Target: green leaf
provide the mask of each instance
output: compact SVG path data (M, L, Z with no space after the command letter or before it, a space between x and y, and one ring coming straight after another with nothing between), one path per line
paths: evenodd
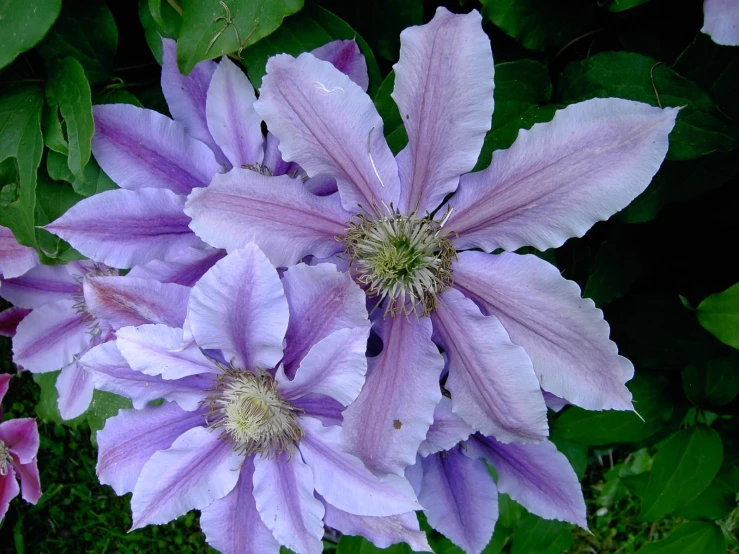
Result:
M42 120L42 125L44 145L51 150L64 155L66 161L69 152L68 144L63 132L58 105L54 103L50 105L48 103L44 105Z
M668 381L660 376L637 374L627 385L634 397L633 403L643 420L632 412L610 410L598 411L587 411L575 406L567 407L552 425L552 433L585 445L596 446L625 442L633 442L645 439L658 431L672 414L672 405L663 393Z
M82 66L89 82L94 85L109 78L118 40L118 31L111 12L107 5L99 0L65 0L61 16L44 40L38 46L38 51L43 57L51 62L51 68L60 59L69 56L74 57Z
M667 539L647 545L638 550L636 554L726 554L726 542L720 527L713 523L696 523L684 523L675 528Z
M162 37L176 39L178 35L182 20L181 15L177 13L170 3L165 0L139 0L138 6L139 10L139 17L145 33L145 37L154 56L158 63L162 63L163 46L162 45Z
M572 535L569 525L560 521L543 519L527 512L521 519L513 534L511 554L558 554L569 548L572 543Z
M595 3L585 0L482 0L482 15L515 39L526 48L534 50L544 50L551 47L563 45L583 32L593 18Z
M52 179L57 181L62 180L72 184L74 191L78 194L85 197L98 193L117 188L117 185L107 176L94 159L91 159L85 167L81 178L74 175L70 172L67 166L65 157L52 151L47 154L47 171Z
M132 404L131 400L105 391L95 390L93 396L90 406L86 412L86 418L90 428L91 434L91 438L93 445L97 446L97 432L103 428L107 419L118 414L119 410L132 408Z
M331 41L343 39L355 39L362 53L366 58L370 82L368 93L372 96L381 78L380 71L372 51L362 37L345 22L329 11L315 4L310 4L300 12L285 19L284 23L272 34L246 49L241 55L252 83L257 89L261 87L261 82L266 70L267 59L271 56L283 52L294 56L310 51Z
M689 503L705 490L717 474L723 460L723 448L721 438L717 432L702 425L698 425L675 433L660 446L655 457L648 486L642 497L640 519L647 521L656 521Z
M739 472L739 468L729 467L725 464L716 477L700 495L683 507L677 510L675 515L690 520L719 520L728 516L736 507L736 488L733 483L734 473Z
M549 440L554 443L558 451L565 455L580 480L582 480L587 466L588 448L582 444L568 439L556 434L551 434Z
M38 404L36 406L36 413L41 420L47 423L53 423L66 425L74 428L83 422L85 418L84 414L71 420L63 420L58 409L58 395L56 387L56 382L60 371L55 371L38 374L33 374L33 378L40 388L40 395Z
M710 295L700 303L696 310L697 317L702 326L723 342L735 348L739 348L739 282L720 293Z
M395 74L392 70L383 81L374 97L375 106L383 120L384 126L383 126L385 137L392 152L397 155L408 143L408 136L398 108L391 96L394 88L394 84Z
M631 246L634 239L631 234L615 228L607 240L599 246L595 258L593 271L589 277L583 292L583 296L591 298L599 308L625 295L634 283L643 276L644 270L641 256Z
M674 160L692 159L716 151L730 151L736 146L737 128L723 115L710 97L699 86L678 74L668 66L649 57L634 53L620 52L605 52L568 65L562 73L559 86L561 100L569 104L596 97L617 97L645 102L655 106L683 107L678 116L676 124L670 135L670 146L667 157Z
M182 5L182 22L177 45L177 59L179 67L183 74L188 74L199 61L215 58L222 55L236 53L264 38L277 29L285 17L298 12L303 6L303 0L273 0L266 2L259 0L225 0L226 10L218 0L183 0Z
M411 548L405 543L396 544L386 549L380 549L367 540L359 536L352 536L344 535L340 539L336 550L337 554L374 554L378 553L395 554L413 554Z
M619 12L627 10L644 4L651 0L612 0L605 5L607 9L612 12Z
M44 225L56 219L68 210L73 205L84 198L73 191L73 186L65 182L52 180L41 170L38 177L37 190L36 219L38 225ZM58 237L42 229L38 229L37 234L40 244L46 254L44 263L63 263L74 260L83 259L83 257L67 243ZM62 167L66 168L66 164L62 163Z
M693 364L682 368L682 374L683 388L687 398L693 403L699 405L706 403L714 405L725 405L732 401L739 392L739 351L728 356L712 360L704 364Z
M60 13L61 7L61 0L5 0L0 3L0 69L11 63L19 54L32 48L45 36Z

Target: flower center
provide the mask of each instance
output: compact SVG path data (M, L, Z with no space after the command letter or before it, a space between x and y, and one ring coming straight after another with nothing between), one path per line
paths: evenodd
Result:
M224 369L218 377L212 394L206 400L209 410L206 420L209 427L213 429L222 429L221 438L231 440L237 452L247 455L261 453L271 458L285 451L291 451L304 434L295 419L299 410L280 398L277 388L277 384L269 374L258 374L229 367Z
M11 462L11 458L9 449L4 442L5 441L0 440L0 476L7 476Z
M444 221L436 221L429 217L419 218L412 214L408 216L398 215L373 219L358 214L349 224L345 240L345 252L357 281L366 286L368 293L388 300L385 309L385 316L399 313L428 315L435 310L438 295L452 284L452 263L456 256L456 252L451 241L441 234Z

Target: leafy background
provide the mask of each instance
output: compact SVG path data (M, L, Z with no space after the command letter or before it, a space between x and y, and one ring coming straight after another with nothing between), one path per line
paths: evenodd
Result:
M495 114L477 168L487 167L494 150L509 147L520 129L551 119L557 108L592 97L622 97L661 106L682 106L665 163L647 190L623 211L554 251L541 252L603 309L621 352L636 364L636 377L629 383L638 413L588 412L572 406L550 416L552 439L569 458L581 478L588 506L590 534L561 522L540 520L503 495L495 535L485 554L589 553L704 554L739 553L737 538L739 478L739 266L736 262L738 188L739 47L721 47L702 34L702 1L644 0L380 0L360 2L292 0L145 0L122 2L95 0L0 0L0 224L11 228L21 243L36 248L46 264L62 263L80 257L69 245L40 228L84 197L116 187L91 157L92 104L125 102L168 113L159 84L162 36L178 39L177 62L185 73L200 60L227 54L240 61L258 88L268 56L281 51L297 54L336 38L356 38L369 63L371 94L386 123L385 132L395 152L408 140L390 97L401 29L428 21L440 3L453 11L481 10L496 62ZM89 413L63 425L56 410L55 373L34 378L26 372L15 378L5 402L6 417L38 416L42 435L39 463L45 493L37 507L15 501L0 529L0 552L208 552L194 512L163 526L126 533L130 523L128 496L120 498L96 482L94 436L105 418L127 404L116 396L97 393ZM360 538L344 537L326 541L326 551L369 554L380 551ZM438 554L461 552L422 521ZM9 340L0 341L2 371L13 371ZM386 552L409 553L404 544Z

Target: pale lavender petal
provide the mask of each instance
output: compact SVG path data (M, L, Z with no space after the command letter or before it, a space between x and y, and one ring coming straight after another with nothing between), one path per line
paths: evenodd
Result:
M50 266L40 265L31 269L21 276L16 278L3 280L0 289L0 296L17 307L33 309L59 300L68 299L73 295L79 293L80 286L65 265Z
M493 111L494 68L490 40L482 29L480 13L475 10L466 15L456 15L439 6L434 17L428 24L407 28L400 34L401 44L399 61L394 67L396 77L392 96L399 108L409 139L408 145L396 156L402 183L401 211L419 210L420 215L437 208L445 196L456 189L461 175L470 171L475 165L486 134L490 128Z
M214 501L225 496L235 487L243 457L235 452L232 443L219 439L219 433L203 427L196 427L187 431L175 440L170 448L158 451L146 462L136 483L131 500L133 522L132 530L151 524L167 523L192 509L204 509Z
M277 272L264 254L253 242L241 249L233 252L215 264L195 286L192 291L188 308L188 321L193 335L201 348L222 350L225 358L244 370L272 369L282 357L282 345L288 323L289 312L283 289Z
M618 355L617 347L609 338L609 325L604 321L602 311L596 308L592 300L581 298L578 285L563 278L557 268L535 256L506 253L491 255L479 252L463 252L454 266L455 287L477 302L486 314L493 315L500 320L514 343L523 347L530 358L542 388L573 403L590 410L616 409L632 410L631 395L624 383L633 377L634 367L628 360Z
M219 260L223 258L227 253L223 250L211 248L200 249L188 247L174 255L170 261L154 260L144 265L140 265L131 269L127 276L154 280L164 283L174 283L191 287Z
M308 178L303 181L305 188L313 194L319 196L328 196L337 192L338 188L336 180L333 176L327 175L319 175L314 177Z
M198 347L182 348L183 342L183 329L170 327L160 324L150 324L136 327L124 327L116 332L116 342L118 349L132 369L151 376L160 375L164 380L178 379L189 376L207 373L221 373L215 364L204 356Z
M382 335L384 346L382 353L368 360L369 366L365 385L357 399L344 412L344 432L351 449L373 472L403 474L406 466L414 463L419 446L424 439L433 420L434 409L441 399L439 380L443 365L443 360L436 346L431 340L432 328L431 321L427 318L420 319L399 317L385 319Z
M0 312L0 336L10 337L11 338L15 336L18 324L29 314L31 313L31 310L15 307L11 307Z
M142 469L151 456L158 451L168 449L177 438L190 429L204 425L206 410L188 412L184 411L174 402L166 402L159 406L145 406L141 409L120 410L118 414L108 419L103 429L97 432L98 452L96 472L101 483L111 486L119 496L133 491Z
M223 554L279 554L280 544L275 540L270 531L263 523L257 510L253 494L253 481L254 465L252 457L247 457L239 473L239 480L230 493L202 510L200 524L209 545Z
M421 461L421 457L417 456L415 463L406 467L404 475L409 482L412 486L417 495L420 493L423 476L423 467Z
M158 281L127 276L97 276L86 278L84 284L84 296L87 307L98 319L106 321L115 329L127 326L135 326L150 323L159 323L175 327L181 327L186 317L190 288L172 283L159 283Z
M196 411L200 404L209 394L208 389L213 386L213 379L208 375L196 375L174 380L165 380L158 376L149 376L132 369L117 349L115 340L95 347L80 359L81 366L92 375L95 388L129 398L133 401L134 408L143 408L148 402L162 398L176 402L186 411Z
M446 226L447 232L459 234L453 241L458 248L480 248L489 252L499 248L511 251L530 244L540 250L561 246L569 237L581 237L597 221L604 220L625 207L646 188L663 161L668 148L668 135L674 125L678 108L660 109L643 103L614 98L589 100L571 105L557 112L551 122L535 124L531 130L522 130L509 150L495 152L491 166L486 170L462 176L458 191L450 203L455 209Z
M366 60L355 40L335 40L315 49L311 51L311 54L320 60L328 61L337 69L346 75L366 92L369 85L369 78Z
M279 543L298 554L320 554L323 550L321 540L324 534L323 522L324 508L321 502L314 497L314 480L312 472L297 453L291 456L286 452L270 460L260 455L254 457L253 493L257 509L262 520Z
M58 219L44 228L69 242L76 249L93 260L115 267L126 268L172 255L189 246L197 246L203 244L189 229L190 218L183 213L185 198L165 189L144 189L136 191L114 190L94 195L76 204Z
M468 554L480 554L490 540L498 517L498 496L496 486L483 461L470 459L457 449L443 454L431 456L422 460L424 473L419 500L430 525L442 533L459 546Z
M6 475L0 475L0 521L2 521L8 509L10 501L19 494L20 490L13 467L11 467Z
M282 281L290 312L290 320L286 336L286 346L283 361L286 374L292 378L298 365L313 345L338 330L348 328L370 327L366 308L365 294L347 273L339 271L334 264L321 264L313 266L300 264L289 268L284 275Z
M310 176L327 174L336 177L343 204L347 210L358 211L358 204L369 210L374 206L382 207L383 203L397 205L400 189L397 166L383 135L383 123L370 98L359 86L329 63L306 53L296 59L286 54L274 56L268 61L260 98L254 107L280 141L280 149L285 160L297 162Z
M263 161L263 145L264 139L261 128L261 119L254 110L253 104L256 100L254 89L246 75L232 62L225 55L220 61L207 91L206 114L208 128L215 141L220 147L234 167L255 166Z
M424 457L437 452L451 449L457 444L467 439L474 430L460 417L453 412L452 401L446 397L442 397L440 402L436 407L434 414L434 420L428 431L426 438L421 444L419 448L419 455Z
M17 456L12 455L13 467L17 476L20 480L22 498L26 501L35 505L42 494L38 467L36 458L26 464L21 464Z
M721 45L734 46L739 46L739 4L734 0L704 0L704 24L701 31L711 36L714 42Z
M0 423L0 439L11 452L17 456L20 463L23 464L31 463L36 457L39 446L39 435L36 421L32 418L20 418L13 419Z
M13 362L31 371L39 373L58 370L72 362L75 356L87 348L92 338L89 329L89 314L77 312L74 300L61 300L35 309L19 323L13 342Z
M94 390L93 376L83 369L76 360L62 369L56 381L56 387L58 394L58 408L62 419L69 420L79 416L85 412L91 403Z
M326 257L343 250L343 244L335 239L342 236L352 215L342 208L338 195L319 197L312 194L299 181L286 176L269 177L250 170L235 168L228 173L216 176L209 187L193 191L188 200L184 212L192 218L190 226L195 233L210 245L232 251L242 247L253 240L257 242L275 266L293 265L309 254L321 257Z
M179 194L188 194L193 188L207 186L213 175L221 169L210 148L201 142L189 136L182 125L157 112L127 104L94 105L95 132L92 142L92 151L100 166L111 179L122 188L132 190L147 188L164 188Z
M558 451L555 445L548 441L537 444L503 444L490 437L475 435L466 443L465 454L473 458L482 457L495 468L498 477L497 484L500 492L505 493L532 513L546 519L556 519L576 524L587 530L586 508L579 480L566 457Z
M5 278L13 278L24 274L24 273L40 263L37 253L33 248L21 245L17 241L12 231L4 226L0 226L0 274Z
M530 360L521 346L512 344L504 328L495 316L484 316L473 302L453 288L442 293L437 311L432 315L434 326L434 338L445 350L449 360L449 375L445 387L451 392L453 411L474 428L505 442L519 441L536 442L545 439L548 433L546 407Z
M559 412L566 406L570 404L567 400L564 399L546 391L542 390L542 392L547 408L555 412Z

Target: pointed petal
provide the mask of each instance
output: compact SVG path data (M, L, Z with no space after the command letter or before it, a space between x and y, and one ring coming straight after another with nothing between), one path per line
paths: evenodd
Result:
M313 496L313 476L311 470L296 453L290 457L286 452L275 458L269 460L259 455L254 457L253 493L257 509L262 520L279 543L298 554L320 554L323 550L321 541L324 531L322 519L324 514L323 504Z
M190 288L172 283L160 283L156 281L125 276L100 276L86 278L84 284L84 293L86 306L98 319L108 322L114 329L151 323L160 323L174 327L181 327L186 317Z
M224 250L211 248L201 249L187 247L174 255L170 261L154 260L144 265L136 266L128 273L128 277L133 277L156 280L162 283L172 283L192 287L215 263L227 254Z
M342 209L338 196L318 197L307 191L300 181L285 176L277 177L263 176L253 171L236 168L226 174L216 176L209 187L194 191L188 199L185 213L193 219L190 226L195 233L210 245L232 251L242 247L252 240L257 241L274 265L280 267L294 264L307 255L311 254L319 257L327 257L342 250L343 246L335 237L344 235L346 224L353 215Z
M158 451L168 449L177 438L190 429L204 424L205 410L189 412L183 411L176 403L166 402L159 406L145 406L141 409L120 410L118 414L108 419L103 429L97 432L98 452L96 472L101 483L111 486L119 496L133 491L142 469L151 456Z
M320 60L328 61L337 69L346 75L366 92L369 85L369 78L366 60L355 40L336 40L325 44L311 51L311 54Z
M446 226L447 232L460 234L454 241L457 248L480 248L489 252L499 248L511 251L530 244L540 250L561 246L569 237L581 237L597 221L604 220L625 207L646 188L663 161L668 148L668 135L674 125L678 109L672 108L662 109L629 100L609 98L587 100L558 111L551 122L537 124L530 130L521 130L516 141L508 150L496 152L489 169L464 176L451 204L455 209Z
M333 398L320 394L310 394L291 400L291 403L294 407L302 410L305 415L319 420L325 425L341 425L343 420L342 413L344 406Z
M495 484L483 461L470 459L456 449L441 455L434 455L422 460L424 474L419 498L430 525L442 533L469 554L479 554L491 539L498 515L498 496Z
M256 100L254 89L247 77L228 57L224 56L219 63L207 92L206 114L208 129L233 166L238 167L261 164L264 155L263 148L264 139L261 128L261 119L254 110L253 104Z
M4 279L0 288L0 296L17 307L33 309L59 300L68 299L73 295L78 293L80 286L68 269L66 265L50 266L39 265L31 269L21 276L13 279Z
M76 311L74 300L61 300L35 309L19 323L13 342L13 362L33 372L45 372L58 370L72 362L75 356L87 348L92 338L89 331L89 314Z
M127 268L176 253L186 247L201 245L201 241L193 234L188 226L190 220L183 212L185 198L177 195L168 190L156 189L144 189L136 191L114 190L94 195L76 204L58 219L44 228L67 241L76 249L93 260L104 263L112 267Z
M10 337L11 338L15 336L18 324L33 310L15 307L11 307L0 312L0 336Z
M449 375L445 387L451 392L454 412L474 428L505 442L519 441L534 442L544 440L548 433L546 407L530 360L522 348L511 343L505 330L496 317L483 315L473 302L453 288L442 293L438 309L432 316L434 324L434 338L445 350L449 360Z
M214 362L205 357L199 348L195 347L182 349L183 339L183 329L169 327L161 324L150 324L136 327L125 327L117 331L116 345L132 369L151 376L159 375L166 380L179 379L184 377L206 373L220 373Z
M0 477L0 521L2 521L7 512L11 500L19 494L20 490L13 467L10 467L6 475Z
M270 530L264 525L257 510L253 494L253 478L254 468L253 457L248 457L242 466L237 484L230 493L202 510L200 524L209 545L223 554L278 554L281 546L274 538Z
M466 15L456 15L439 6L434 17L428 24L407 28L401 34L400 61L394 66L396 77L392 96L399 108L410 141L397 158L403 189L401 211L418 209L419 214L434 210L440 205L445 196L457 188L459 176L472 170L476 163L486 134L490 128L493 111L494 68L490 41L482 29L480 13L475 10Z
M498 478L497 484L500 492L505 493L532 513L546 519L555 519L569 522L578 525L587 530L586 508L579 480L566 457L558 451L555 445L548 441L537 444L503 444L490 437L475 435L466 444L465 454L473 458L482 457L495 468Z
M25 464L32 462L36 457L39 446L39 435L36 421L32 418L20 418L13 419L0 423L0 438L8 449L18 457L20 463Z
M145 464L137 481L131 500L133 519L132 530L146 525L167 523L192 509L204 509L215 500L223 497L235 487L243 457L235 453L231 443L220 439L218 433L203 427L196 427L187 431L175 440L170 448L156 452Z
M458 443L467 439L474 430L464 420L453 412L452 401L446 397L442 397L440 402L436 407L434 414L434 422L430 427L425 439L421 444L419 448L419 455L425 457L434 453L451 449Z
M425 438L433 419L434 410L441 397L439 380L443 365L443 360L431 338L432 330L431 321L427 318L418 319L399 317L385 319L383 333L384 349L379 355L368 360L369 368L365 385L357 400L345 410L343 429L352 453L357 454L373 472L402 475L406 466L414 463L419 445Z
M602 311L596 308L592 300L580 298L580 288L574 282L563 279L557 268L535 256L506 253L491 255L479 252L463 252L454 267L455 287L477 302L487 314L496 316L502 323L514 343L523 347L531 359L542 388L573 403L590 410L616 409L631 410L631 394L623 384L633 376L634 368L628 360L618 355L617 347L609 338L609 325L604 321Z
M33 248L21 245L17 241L12 231L6 227L0 225L0 275L7 279L20 276L35 266L40 263L37 253Z
M236 366L246 370L272 369L282 357L282 345L288 322L289 312L283 289L277 272L263 253L253 242L241 249L233 252L215 264L195 286L192 291L188 308L188 320L194 337L201 348L222 350L227 362L233 359Z
M290 312L290 320L286 336L286 346L283 361L286 374L292 378L298 365L310 349L321 340L338 330L369 327L366 306L365 294L346 272L340 272L334 264L321 264L313 266L301 264L289 268L284 275L282 281Z
M324 427L319 421L309 417L303 417L300 421L301 428L305 431L305 435L301 440L299 448L304 460L311 468L315 481L315 490L325 498L327 502L340 509L357 515L368 516L382 516L402 514L419 509L412 487L404 477L392 474L379 477L370 472L358 458L343 451L345 447L340 426Z
M254 106L273 133L280 139L280 149L285 160L297 162L310 176L325 174L336 177L344 208L356 211L359 203L370 211L374 205L382 207L382 203L397 205L400 189L397 166L383 135L383 123L371 100L359 86L329 63L306 53L296 59L284 54L271 57L268 61L260 98Z
M35 458L30 462L26 464L21 464L19 460L16 456L12 456L13 464L13 468L20 481L22 498L26 501L35 505L42 494L38 466Z
M221 169L215 159L212 151L205 144L188 136L182 125L157 112L127 104L94 105L95 132L92 142L92 150L96 160L113 181L122 188L132 190L147 188L164 188L179 194L188 194L193 188L207 186L213 175Z
M58 408L62 419L69 420L79 416L85 412L91 403L94 390L94 383L91 375L81 367L77 361L75 361L62 369L57 379L56 384L58 395Z
M3 399L7 392L9 387L9 383L12 377L12 375L8 373L2 373L0 376L0 405ZM0 411L0 418L2 415Z
M711 36L714 42L721 45L734 46L739 46L739 4L733 0L704 0L703 8L704 10L704 24L701 31Z

